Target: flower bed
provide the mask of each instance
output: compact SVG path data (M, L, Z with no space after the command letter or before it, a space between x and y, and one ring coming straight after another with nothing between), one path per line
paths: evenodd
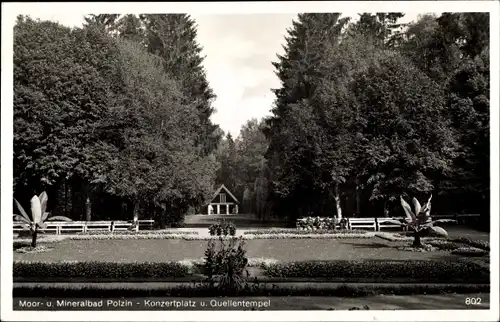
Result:
M319 234L361 234L366 234L368 231L360 230L350 230L346 229L340 230L318 229L306 230L302 230L290 228L271 228L273 229L249 230L244 232L243 235L270 235L289 234L296 235Z
M468 256L475 256L479 257L484 256L489 254L489 252L485 250L473 247L461 247L452 251L452 254Z
M463 243L473 247L489 251L490 249L490 243L487 241L477 240L473 240L469 238L465 237L463 237L459 238L453 239L454 242Z
M24 245L15 245L14 247L16 252L21 253L28 254L32 254L45 252L52 251L52 248L44 245L38 245L38 246L34 248L29 245L28 245L22 244Z
M232 236L200 236L196 234L157 233L147 234L149 233L137 234L106 233L102 234L64 235L50 236L55 238L40 239L39 243L53 243L65 240L118 240L161 239L201 240L216 240L220 238L227 239L235 238ZM245 240L264 239L330 239L361 238L373 238L375 235L371 232L360 231L328 232L314 232L306 233L298 231L291 233L258 233L256 234L250 233L242 235L241 238ZM31 239L22 238L18 238L14 240L14 245L28 246Z
M110 233L105 233L103 234L95 234L87 235L89 234L77 235L60 235L52 236L58 238L49 238L38 241L41 243L53 243L65 240L141 240L148 239L152 240L157 239L170 239L193 240L203 240L218 239L218 236L200 236L196 233L154 233L132 234ZM22 238L18 238L14 240L14 244L29 244L30 239ZM231 238L229 235L221 238Z
M262 234L251 234L243 235L242 237L247 240L252 239L342 239L371 238L376 237L374 233L367 232L359 233L316 233L307 233L303 234L299 233L284 233Z
M463 245L464 244L455 242L448 240L430 240L425 242L428 244L439 249L439 250L452 251L458 248L463 247Z
M398 233L382 232L377 232L376 231L375 236L389 241L395 241L393 242L400 241L409 241L409 242L414 240L414 237L406 236L404 236ZM423 241L440 240L444 240L443 237L421 237L420 239Z
M361 279L372 278L389 281L394 278L407 278L429 281L464 281L482 283L489 283L489 270L481 266L471 262L418 260L393 261L371 260L360 261L338 260L336 261L308 261L271 264L264 268L265 275L271 277L310 277L359 278Z

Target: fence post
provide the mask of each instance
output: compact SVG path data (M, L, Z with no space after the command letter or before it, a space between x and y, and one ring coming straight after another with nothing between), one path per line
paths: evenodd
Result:
M112 221L109 228L111 232L114 232L115 228L115 223L116 222Z
M380 231L380 227L379 225L378 218L374 218L375 222L375 231Z

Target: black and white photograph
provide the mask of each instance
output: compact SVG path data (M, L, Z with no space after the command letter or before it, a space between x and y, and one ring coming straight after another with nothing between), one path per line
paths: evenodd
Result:
M50 321L147 320L220 321L366 320L393 321L439 320L498 321L498 233L499 3L494 1L366 2L256 2L152 3L2 3L2 45L2 225L2 321Z

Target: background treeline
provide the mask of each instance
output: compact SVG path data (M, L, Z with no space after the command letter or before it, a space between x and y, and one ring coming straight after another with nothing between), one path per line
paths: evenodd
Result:
M433 213L475 212L481 214L485 224L489 223L489 19L488 13L446 13L438 17L427 15L410 24L400 24L403 13L362 14L355 23L335 13L325 14L301 14L288 31L284 54L273 64L283 86L274 90L277 98L270 117L260 120L250 120L235 139L210 122L212 94L205 77L194 23L187 15L107 15L89 16L83 29L71 29L52 23L20 18L15 28L15 170L15 192L24 200L44 188L55 196L53 210L77 218L132 218L133 211L169 222L181 222L184 214L198 211L216 184L224 183L242 201L242 212L256 213L262 218L276 217L291 220L306 215L383 216L400 216L399 194L424 198L433 193Z
M489 224L489 17L487 13L446 13L439 17L426 14L410 25L397 23L404 15L400 13L363 13L355 23L334 13L328 14L301 14L288 31L284 53L273 65L283 85L274 91L277 97L271 116L259 125L266 137L268 147L264 155L238 153L246 144L227 138L228 152L222 166L237 177L226 180L239 190L239 196L257 194L254 203L266 203L267 214L291 220L301 216L334 215L342 211L344 216L402 216L399 196L426 198L433 193L433 213L481 213L484 225ZM231 172L234 167L241 169Z
M196 28L193 20L185 14L125 16L105 14L87 16L83 28L69 28L53 22L34 20L28 17L19 16L14 31L14 197L26 204L33 194L46 190L49 195L49 209L55 214L68 216L75 220L121 219L130 220L135 216L142 218L156 218L161 225L182 223L184 214L196 211L212 192L217 166L214 153L221 138L221 130L209 120L214 110L210 104L215 97L206 79L202 64L201 48L196 42Z
M237 138L234 139L230 133L226 134L219 146L216 152L216 157L219 167L216 173L216 180L217 184L225 184L228 189L237 197L240 202L240 212L255 214L262 219L269 219L271 214L268 205L268 192L269 184L268 180L269 176L265 154L268 148L268 141L264 135L265 121L259 121L256 119L252 119L243 125Z

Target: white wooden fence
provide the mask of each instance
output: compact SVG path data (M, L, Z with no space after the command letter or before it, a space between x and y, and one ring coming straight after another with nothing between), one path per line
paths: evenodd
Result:
M43 232L56 234L77 233L84 233L92 231L112 232L117 231L124 231L129 230L134 223L125 221L74 221L70 222L62 221L46 222L47 227ZM154 220L139 220L138 224L135 228L136 231L144 229L152 229L154 224ZM24 230L23 224L20 222L13 222L13 231L18 232Z
M376 231L381 231L382 229L393 228L397 229L397 228L405 230L402 226L397 224L389 221L397 220L398 222L402 217L396 218L392 218L381 217L377 218L347 218L347 229L366 229ZM479 218L480 214L456 214L454 215L435 215L431 216L436 219L453 219L460 223L464 223L467 219L474 218ZM307 218L301 218L297 220L305 222ZM336 226L339 227L339 225Z
M348 229L367 229L377 231L377 218L349 218L347 219L348 223Z

